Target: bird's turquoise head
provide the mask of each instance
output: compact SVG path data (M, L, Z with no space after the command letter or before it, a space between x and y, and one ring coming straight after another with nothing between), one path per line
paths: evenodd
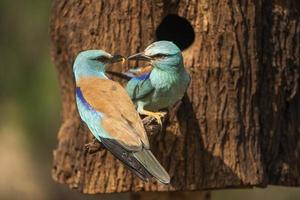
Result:
M119 55L112 55L102 50L87 50L79 53L76 58L73 66L73 70L75 77L76 82L82 77L92 76L105 77L105 68L107 64L123 61L124 59L125 58Z
M181 51L173 42L167 41L157 41L148 46L143 52L133 55L128 57L128 60L142 60L149 61L154 68L159 68L160 70L167 71L176 71L183 68L183 59Z

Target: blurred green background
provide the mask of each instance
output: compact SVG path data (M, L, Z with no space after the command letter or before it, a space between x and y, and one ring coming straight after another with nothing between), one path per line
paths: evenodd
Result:
M131 199L131 194L111 195L83 195L69 189L65 186L57 184L51 179L52 151L56 144L56 134L58 130L60 121L60 98L56 71L50 59L49 36L48 26L51 4L50 0L32 0L22 1L0 0L0 87L0 161L0 199L46 200L73 199ZM229 199L269 199L296 200L300 199L300 192L299 188L270 187L266 189L230 190L213 191L210 198L214 200ZM196 198L198 193L193 193Z

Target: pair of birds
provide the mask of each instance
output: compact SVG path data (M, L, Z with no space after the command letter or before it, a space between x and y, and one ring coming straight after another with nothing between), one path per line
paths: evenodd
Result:
M130 70L130 74L133 76L126 86L126 90L118 83L109 79L105 73L106 65L117 62L124 61L124 57L117 55L112 55L102 50L89 50L79 53L75 60L73 68L76 82L76 97L77 107L81 118L86 124L94 136L99 141L116 157L120 160L135 174L144 181L147 181L153 177L162 183L166 184L170 183L170 177L166 171L159 163L150 150L148 138L138 113L156 118L160 124L160 117L165 114L159 110L173 106L176 102L180 101L187 89L190 79L188 74L184 68L182 55L180 50L174 43L167 41L159 41L151 44L142 52L129 57L128 60L144 60L150 63L148 66Z

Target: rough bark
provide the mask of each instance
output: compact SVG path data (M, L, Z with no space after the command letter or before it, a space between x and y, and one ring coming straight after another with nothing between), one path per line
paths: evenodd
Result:
M271 184L294 186L300 186L300 93L299 89L300 61L300 24L299 3L295 0L280 1L274 0L255 1L237 0L184 0L180 1L166 0L149 1L135 0L128 1L120 0L80 0L76 1L56 0L53 3L51 24L52 56L58 70L61 89L62 107L62 125L58 135L59 145L54 151L54 163L52 175L55 180L85 193L102 193L136 191L151 191L196 190L210 188L264 186ZM163 133L151 137L152 148L154 153L172 177L171 185L162 185L155 182L143 183L136 178L118 161L104 149L94 154L90 154L84 151L84 145L93 139L86 126L79 119L74 100L74 81L72 73L72 64L78 52L87 49L104 49L110 52L128 55L140 51L155 40L156 28L165 16L171 13L184 17L193 25L195 33L195 41L184 53L185 65L192 77L191 84L176 117L172 117ZM130 66L117 66L113 70L126 70Z

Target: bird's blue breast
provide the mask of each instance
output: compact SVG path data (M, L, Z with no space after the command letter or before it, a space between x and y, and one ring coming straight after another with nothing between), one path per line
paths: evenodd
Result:
M149 78L150 77L150 73L146 73L148 74L144 74L140 76L135 77L132 79L141 80L145 80Z

